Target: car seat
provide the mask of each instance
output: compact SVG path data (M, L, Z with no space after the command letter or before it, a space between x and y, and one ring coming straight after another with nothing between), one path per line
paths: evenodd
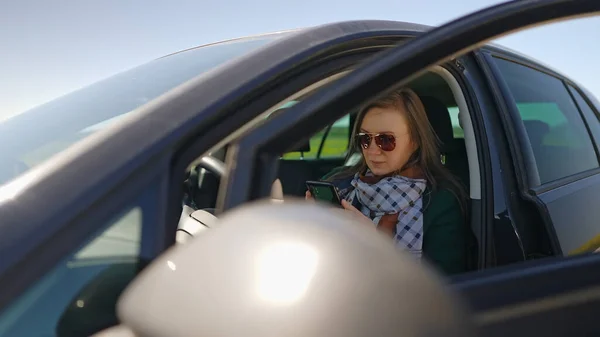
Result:
M434 97L430 96L420 96L421 100L424 106L430 123L433 129L440 141L440 152L445 158L445 165L451 173L453 173L465 187L468 191L470 184L468 162L464 141L454 138L454 132L451 119L450 114L446 106L440 101Z
M445 157L445 161L444 165L451 173L455 175L468 191L470 186L470 180L467 154L464 140L454 138L454 132L450 114L445 104L434 97L430 96L420 96L428 117L430 123L440 142L440 153ZM479 244L471 225L467 227L469 237L467 246L469 259L468 264L469 270L476 270L479 252ZM470 203L467 199L468 207L467 205L466 221L470 225Z

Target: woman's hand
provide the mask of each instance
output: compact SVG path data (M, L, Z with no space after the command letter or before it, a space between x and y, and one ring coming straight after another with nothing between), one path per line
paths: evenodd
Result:
M379 227L375 227L373 221L353 206L352 204L345 200L342 200L342 205L345 210L351 213L358 221L370 226L375 229L385 233L393 238L394 234L393 229L387 229L380 226Z
M345 210L349 212L361 222L363 222L366 224L370 224L372 227L373 223L371 219L370 219L361 212L350 203L344 199L342 201L342 205Z
M310 192L310 191L307 190L305 193L305 200L307 200L314 201L314 200Z

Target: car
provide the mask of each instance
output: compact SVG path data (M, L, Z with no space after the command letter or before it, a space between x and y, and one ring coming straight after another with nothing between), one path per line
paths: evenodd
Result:
M114 76L0 123L0 220L0 336L88 336L118 324L116 305L125 288L143 281L167 255L218 239L223 219L253 201L272 198L271 207L304 207L292 201L305 193L304 181L317 179L332 169L353 162L347 154L356 109L363 103L399 85L410 85L424 100L430 121L441 141L444 163L469 188L470 222L477 240L471 273L445 277L449 291L457 292L477 319L476 323L486 335L542 335L559 336L597 333L600 329L594 324L600 256L596 255L599 211L595 204L600 187L598 101L590 92L565 75L523 55L486 42L507 33L546 22L600 12L598 1L522 0L497 5L436 28L412 23L388 21L349 21L222 42L175 53ZM214 272L221 255L216 255L213 263L197 263ZM204 281L190 278L187 282L192 289ZM560 319L562 329L550 324ZM310 221L328 225L317 217ZM285 223L280 214L272 218ZM175 264L165 264L174 272Z

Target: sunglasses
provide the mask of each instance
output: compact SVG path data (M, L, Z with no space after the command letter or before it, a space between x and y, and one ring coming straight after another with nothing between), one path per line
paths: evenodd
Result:
M365 150L369 148L373 139L375 140L375 144L382 150L388 152L394 150L396 145L396 136L389 134L377 134L361 133L356 134L356 138L360 147Z

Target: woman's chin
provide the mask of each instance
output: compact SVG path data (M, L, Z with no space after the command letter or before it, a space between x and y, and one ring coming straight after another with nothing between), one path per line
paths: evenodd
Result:
M369 167L371 171L374 175L381 176L386 175L392 172L392 171L389 170L381 167Z

